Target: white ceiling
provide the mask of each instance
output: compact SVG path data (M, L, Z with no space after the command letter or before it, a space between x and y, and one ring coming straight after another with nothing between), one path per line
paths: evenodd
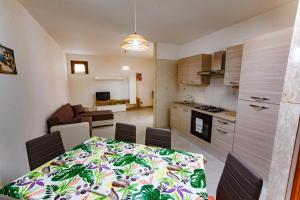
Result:
M120 46L123 38L134 31L133 14L133 0L19 0L22 4L59 44L67 53L92 54L101 54L122 53ZM275 8L292 0L137 0L137 32L143 35L151 41L177 44L181 44L191 41L200 37L264 12ZM145 54L151 54L150 51Z

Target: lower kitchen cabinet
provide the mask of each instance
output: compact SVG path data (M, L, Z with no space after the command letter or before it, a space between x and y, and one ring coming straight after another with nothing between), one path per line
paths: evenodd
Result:
M190 133L191 121L191 109L186 108L174 105L171 105L170 120L170 124L171 128L176 130L180 132L181 133L188 134Z
M268 179L269 171L272 157L273 145L275 136L277 120L278 117L279 105L272 104L260 103L248 101L239 100L238 104L238 108L235 135L234 137L233 152L243 160L251 167L255 169L264 179Z
M211 138L211 144L210 146L211 152L214 156L223 161L225 161L227 157L228 153L233 151L234 131L235 127L235 123L215 117L214 116L213 120Z

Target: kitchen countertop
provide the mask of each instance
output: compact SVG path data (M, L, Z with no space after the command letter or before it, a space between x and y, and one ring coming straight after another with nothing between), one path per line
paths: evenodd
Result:
M216 117L221 118L225 120L227 120L234 123L236 122L236 116L230 116L225 113L229 112L233 112L229 110L225 110L222 112L214 113L202 110L195 108L195 105L199 105L199 104L191 102L192 103L185 103L177 102L173 102L172 105L180 106L181 107L186 108L202 113Z

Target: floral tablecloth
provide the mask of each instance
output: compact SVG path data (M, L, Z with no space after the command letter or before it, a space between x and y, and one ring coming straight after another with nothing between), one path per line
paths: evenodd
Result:
M0 190L0 194L8 195L17 199L54 199L58 200L77 199L95 199L100 200L104 199L145 200L203 200L207 199L206 181L204 170L204 158L201 154L197 154L180 151L123 142L98 137L94 137L71 150L11 183ZM90 186L97 185L111 191L109 196L105 197L94 193L90 191Z

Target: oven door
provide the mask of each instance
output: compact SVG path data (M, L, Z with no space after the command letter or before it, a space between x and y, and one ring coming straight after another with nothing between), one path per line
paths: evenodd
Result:
M211 138L212 120L212 116L201 113L200 112L192 111L191 131L192 134L204 140L209 143L211 142Z

